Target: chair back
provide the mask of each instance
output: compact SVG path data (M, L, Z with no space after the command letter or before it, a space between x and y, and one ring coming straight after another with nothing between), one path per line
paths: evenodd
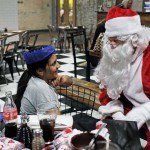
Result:
M81 29L76 30L70 33L71 35L72 48L74 61L74 74L76 78L77 76L77 67L76 54L77 52L75 47L76 45L76 38L79 37L77 38L82 38L83 40L83 45L86 58L87 63L89 59L88 49L87 44L86 33L86 29L85 28L81 28ZM88 78L89 78L87 71L86 73L86 79L89 80Z
M27 45L28 33L28 31L26 31L23 33L22 34L20 37L18 44L18 48L24 50L22 49L26 49Z
M52 45L56 48L58 48L59 45L60 49L60 51L63 47L63 45L64 39L61 35L57 27L52 25L47 25L48 31L49 31L50 41L50 45Z
M30 34L27 39L27 49L29 49L29 51L35 48L36 43L38 38L38 34L37 33L35 34Z
M57 32L57 28L55 26L51 25L47 25L48 31L49 31L49 35L51 38L51 39L57 36L54 34Z
M59 95L59 100L62 106L61 107L63 108L62 113L65 114L70 113L72 116L72 114L76 115L80 113L81 117L85 115L93 116L92 115L94 109L97 110L100 104L96 104L96 101L99 94L99 89L98 85L82 80L75 78L74 77L74 81L72 85L68 87L57 87L57 89L56 90ZM64 109L63 107L64 105Z

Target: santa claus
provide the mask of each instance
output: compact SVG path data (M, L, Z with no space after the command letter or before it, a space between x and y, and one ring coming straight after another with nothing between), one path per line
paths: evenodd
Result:
M103 51L103 56L95 70L95 75L102 91L99 98L101 103L99 110L101 117L112 116L113 119L120 120L127 120L136 121L139 129L146 123L149 130L150 130L150 29L145 27L141 26L140 16L134 11L130 9L125 9L114 7L107 13L105 28L106 28L104 44ZM147 135L150 135L147 131Z

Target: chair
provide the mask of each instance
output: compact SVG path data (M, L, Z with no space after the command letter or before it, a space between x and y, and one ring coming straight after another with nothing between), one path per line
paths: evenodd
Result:
M99 94L99 89L98 85L87 81L75 78L73 78L73 83L71 86L67 87L57 87L57 89L56 90L59 95L59 99L62 109L64 106L64 108L61 112L63 113L61 114L72 115L73 117L73 118L78 120L79 119L87 117L92 117L93 111L94 110L98 110L98 109L100 105L99 100L98 102L97 98Z
M77 76L77 65L78 67L76 59L76 52L77 54L76 50L75 45L76 47L76 39L78 38L82 38L84 49L84 53L85 51L86 58L85 62L89 63L88 59L89 61L89 56L87 44L86 35L86 30L85 28L81 28L81 29L76 30L70 33L71 35L71 39L72 47L74 62L74 74L76 78ZM89 81L90 79L90 72L87 71L87 68L86 71L86 80Z
M47 25L48 31L49 31L50 41L50 45L52 45L56 48L58 48L59 47L61 51L63 49L64 39L62 36L58 36L57 30L55 26L49 25Z
M23 33L20 37L20 38L18 42L17 49L15 49L15 52L17 57L17 61L18 63L18 59L20 56L21 63L23 70L25 69L24 66L25 63L24 62L23 54L25 50L26 52L27 48L26 49L27 45L28 33L27 31Z
M5 63L3 59L4 46L3 43L5 43L6 38L5 37L1 39L0 42L1 43L0 48L0 68L6 83L8 86L7 78L6 80L5 73Z
M38 34L36 33L34 34L29 34L28 39L27 37L27 42L26 49L28 49L30 51L34 49L38 38Z
M31 34L29 35L28 31L27 31L23 33L20 38L18 42L18 45L16 49L17 58L17 62L18 62L18 58L20 57L21 63L23 70L25 69L24 67L25 61L24 63L23 53L26 51L30 51L35 48L36 42L37 42L38 34Z
M10 72L12 79L13 80L14 80L13 71L13 61L15 63L16 69L19 75L20 75L20 74L19 70L17 66L16 53L15 53L18 43L17 41L13 42L9 42L8 44L4 43L4 48L3 57L3 61L4 59L6 63L5 64L5 70L6 68L7 63L8 64Z

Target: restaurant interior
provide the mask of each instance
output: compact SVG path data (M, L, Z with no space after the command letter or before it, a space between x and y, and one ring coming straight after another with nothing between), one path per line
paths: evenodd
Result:
M73 86L69 87L60 87L56 88L56 91L60 105L62 115L64 118L60 118L62 124L65 124L65 118L66 116L66 122L74 122L69 126L64 127L69 127L76 128L83 131L89 132L89 128L94 131L96 122L100 120L98 109L100 105L98 98L100 92L98 84L96 82L96 78L93 74L95 67L90 62L91 56L99 60L100 58L100 51L94 51L91 48L97 24L103 20L110 8L121 3L123 0L29 0L0 0L0 110L3 111L3 107L6 99L5 94L7 91L11 91L14 99L17 91L18 81L23 73L27 68L26 64L24 61L23 54L25 51L29 51L39 46L51 45L55 47L57 54L57 60L61 66L60 67L58 72L62 75L68 75L74 78ZM117 137L121 136L123 139L126 134L126 141L130 144L125 148L129 150L133 148L138 150L141 145L145 145L145 141L138 135L137 127L130 122L119 122L103 121L106 123L112 138L118 133ZM150 4L150 0L133 0L132 8L138 12L141 18L142 25L149 27L150 25L150 6L149 8L145 6L148 2ZM124 150L125 145L121 144L117 140L117 144ZM9 51L13 52L8 55L4 55ZM31 118L31 122L36 118ZM121 130L123 126L125 131ZM67 120L70 117L71 115L71 120ZM130 131L133 133L129 136ZM131 125L131 129L127 130ZM122 135L118 132L122 132ZM127 137L126 133L128 133L128 137ZM130 145L132 148L128 148Z

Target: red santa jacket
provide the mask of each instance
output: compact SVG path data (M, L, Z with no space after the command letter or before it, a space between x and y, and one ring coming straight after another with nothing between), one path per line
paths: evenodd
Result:
M124 97L120 97L120 99L122 102L124 106L127 110L131 109L133 105L136 106L137 106L145 102L150 100L150 43L149 45L139 57L131 64L131 68L130 83L129 87L126 88L123 92L123 93L126 98L126 100ZM108 97L106 89L103 89L100 95L99 96L99 100L101 104L101 105L105 105L112 100Z

